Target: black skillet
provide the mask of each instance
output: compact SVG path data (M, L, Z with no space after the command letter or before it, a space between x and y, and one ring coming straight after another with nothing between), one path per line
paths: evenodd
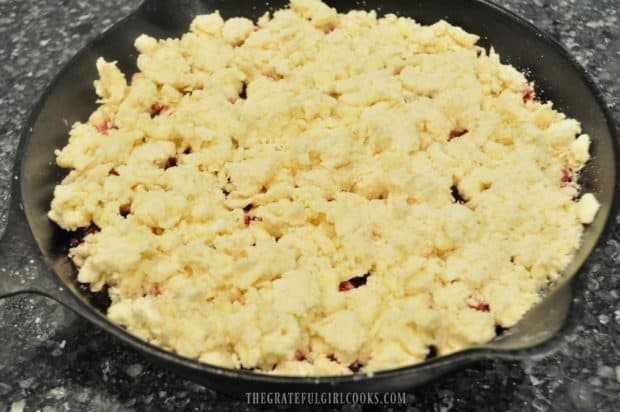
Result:
M536 81L538 97L552 100L560 110L582 122L584 130L593 137L592 158L580 179L586 191L594 191L602 206L594 222L586 230L582 245L562 281L517 325L486 345L447 356L428 360L421 364L368 375L358 374L346 377L303 378L269 376L245 370L231 370L203 364L157 348L134 337L106 320L96 297L75 284L75 269L66 256L68 236L46 218L54 187L66 173L55 166L53 150L65 146L71 123L85 120L96 106L92 82L96 78L95 61L99 56L118 61L120 67L127 75L135 71L136 53L132 45L135 38L143 32L159 38L179 35L187 30L190 22L196 14L219 10L224 17L244 16L256 19L266 11L284 7L286 0L254 1L207 0L147 0L138 10L93 41L68 63L43 94L26 123L18 153L7 230L0 244L0 297L25 292L37 293L53 298L142 353L156 363L176 371L198 382L224 392L238 394L248 391L279 391L302 390L375 391L404 390L475 361L494 358L521 359L552 350L558 339L551 339L564 326L570 306L572 292L571 281L604 232L616 192L617 157L616 130L599 92L588 75L563 48L549 37L516 15L485 1L457 0L403 0L327 1L341 12L360 8L412 17L421 23L427 24L443 19L481 36L481 45L494 47L506 61L527 72Z

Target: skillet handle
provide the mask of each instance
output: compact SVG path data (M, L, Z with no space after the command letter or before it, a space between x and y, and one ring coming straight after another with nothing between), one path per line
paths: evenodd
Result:
M18 174L16 171L11 191L6 229L0 240L0 300L17 294L28 293L39 294L54 300L89 320L97 322L96 317L92 312L85 310L85 305L69 290L52 269L58 266L67 265L67 259L51 262L44 259L33 237L25 215L19 194Z
M44 261L33 238L27 222L19 196L19 181L15 178L13 182L8 211L7 225L0 242L0 298L6 297L21 293L36 293L48 296L60 301L63 296L63 288L59 288L60 284L55 278Z

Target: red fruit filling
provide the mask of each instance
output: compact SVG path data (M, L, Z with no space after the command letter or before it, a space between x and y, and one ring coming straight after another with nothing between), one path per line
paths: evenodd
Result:
M353 286L349 281L342 281L344 282L340 282L339 286L338 290L341 292L347 291L355 288Z
M534 99L534 93L531 87L528 86L527 88L523 90L522 95L523 102L526 103L529 101L535 100Z
M107 136L110 129L114 129L116 128L112 121L108 119L106 119L106 120L99 124L100 125L95 125L96 130L100 133Z
M572 175L570 171L571 170L565 169L562 172L562 176L560 181L561 183L561 187L564 187L569 185L572 181Z
M70 249L75 247L82 243L83 239L88 235L99 232L101 230L96 224L92 223L87 227L78 229L75 233L74 236L69 239L69 247Z
M69 248L71 249L78 246L82 241L83 240L74 237L69 240Z
M468 307L469 307L475 310L483 312L489 312L490 310L490 305L487 303L478 299L479 298L470 297L467 302Z
M450 131L448 140L450 141L451 140L457 137L459 137L467 133L468 131L467 129L463 128L455 128Z
M366 284L367 283L367 279L370 274L368 273L362 276L354 277L348 280L340 282L339 287L339 291L343 292L351 290L357 288Z
M95 233L100 232L101 230L96 224L92 223L84 230L85 235L84 236Z
M153 105L152 103L150 110L150 114L152 118L160 114L163 110L167 109L167 106L163 105L159 103L154 103Z
M164 168L165 170L171 167L173 167L177 166L177 158L176 156L173 156L169 157L164 165Z
M364 366L357 360L353 361L348 367L353 373L357 372Z
M126 218L130 213L131 212L130 205L124 204L126 205L121 205L119 208L119 213L122 217Z
M246 206L243 209L244 212L243 217L243 221L245 226L249 226L252 220L253 221L263 221L262 217L252 215L250 212L253 207L251 204Z

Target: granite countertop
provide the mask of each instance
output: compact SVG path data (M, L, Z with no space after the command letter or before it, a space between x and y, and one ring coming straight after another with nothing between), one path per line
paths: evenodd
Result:
M0 300L0 411L7 410L16 402L23 401L26 411L207 410L259 410L238 400L233 400L150 364L141 355L119 343L84 320L52 301L38 296L22 295ZM620 387L620 225L616 225L612 238L599 248L586 268L574 306L574 324L554 355L524 362L490 361L477 364L408 393L406 411L507 410L609 411L618 409ZM0 226L4 228L10 175L21 126L30 107L61 66L93 37L137 7L140 0L61 0L54 2L27 0L0 0L0 97ZM620 119L620 83L616 80L620 69L620 0L596 0L585 2L574 0L500 0L501 4L529 19L561 41L589 71L601 87L616 119ZM358 406L347 406L345 410L363 410ZM614 223L620 223L620 216L614 218Z

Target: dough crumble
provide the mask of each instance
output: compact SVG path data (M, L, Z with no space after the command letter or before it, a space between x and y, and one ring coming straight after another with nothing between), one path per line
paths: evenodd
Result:
M108 318L142 339L184 356L223 367L250 368L266 373L313 376L370 372L409 365L493 340L497 327L510 328L540 299L539 290L559 277L579 246L584 224L592 223L600 205L592 193L581 194L577 176L589 158L590 137L582 132L579 122L555 110L550 102L537 101L531 84L514 67L501 63L498 54L475 45L479 37L442 21L426 27L409 18L354 10L342 15L318 0L291 0L290 7L261 17L256 23L244 18L222 19L219 13L197 16L182 38L159 40L143 35L136 39L139 71L128 80L112 61L97 60L99 107L86 122L73 125L67 146L56 152L58 165L71 171L55 189L49 217L67 231L96 226L69 253L79 270L78 279L96 292L109 287Z

